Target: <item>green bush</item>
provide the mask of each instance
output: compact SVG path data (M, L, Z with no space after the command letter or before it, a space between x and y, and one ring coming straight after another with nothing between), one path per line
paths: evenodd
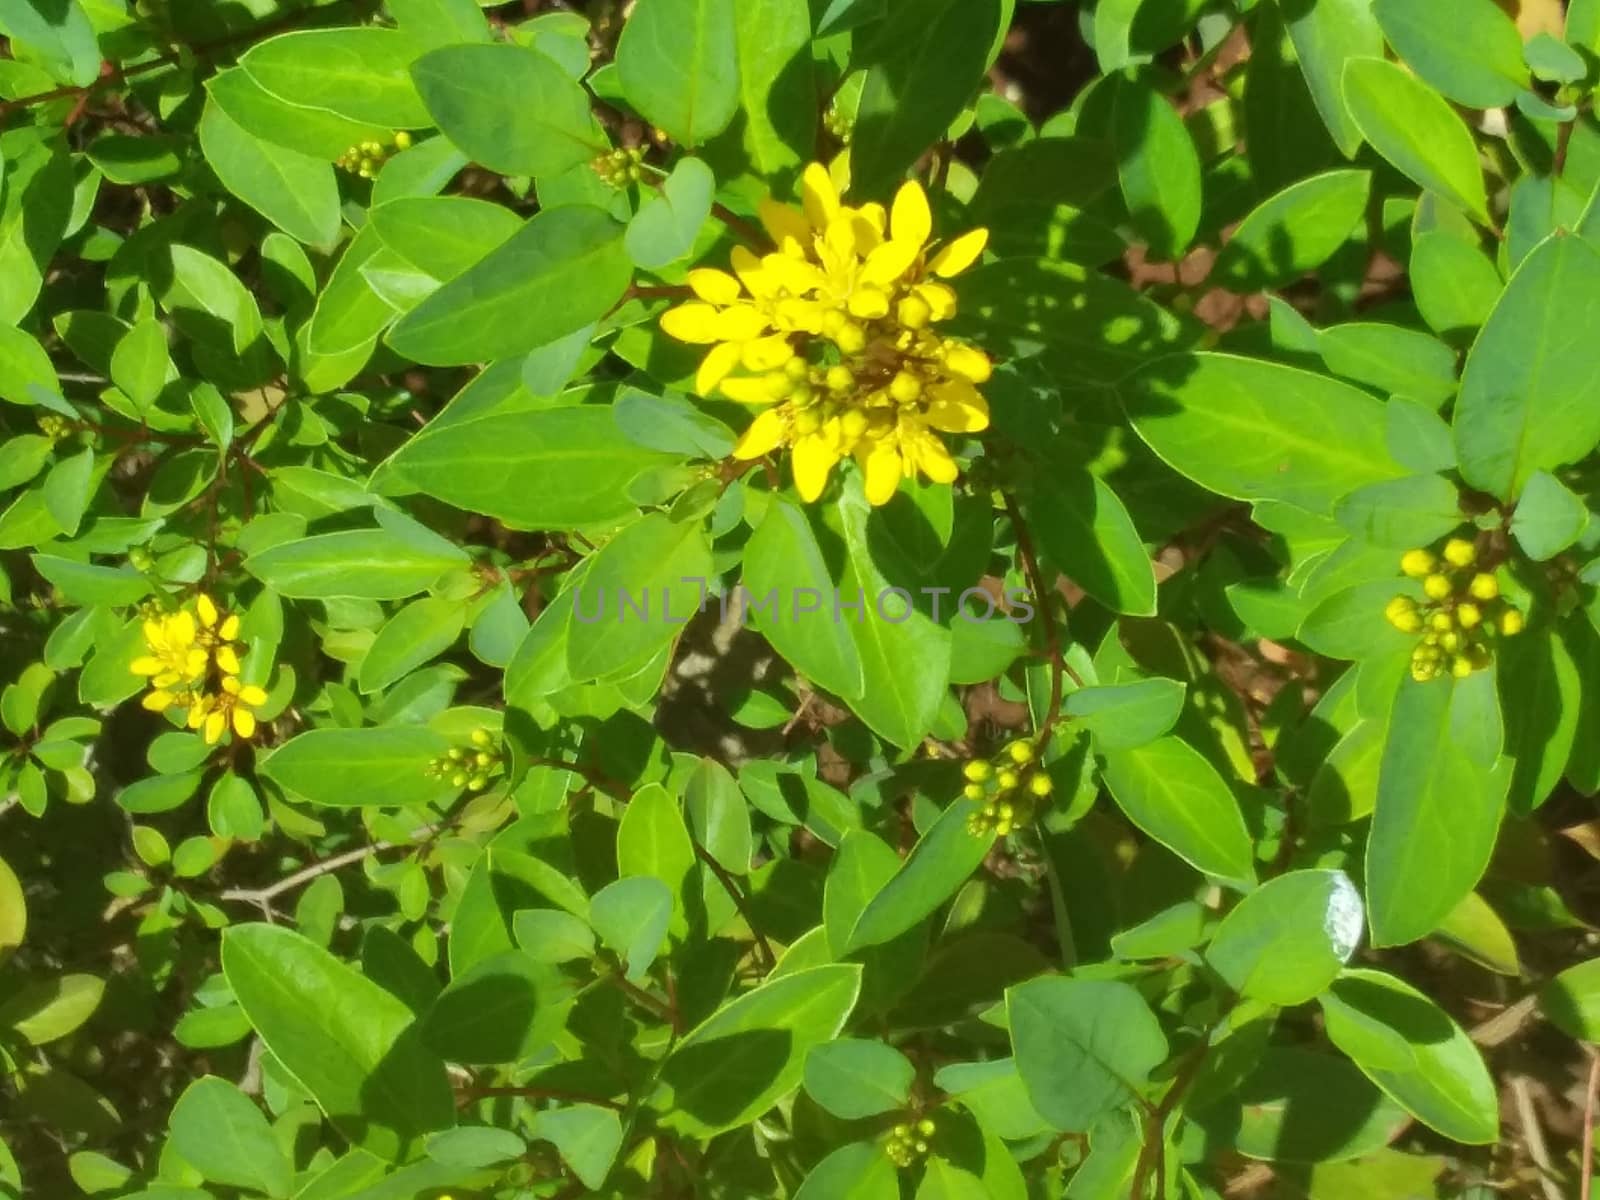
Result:
M1600 959L1584 961L1600 771L1600 156L1600 5L1420 0L592 0L586 5L445 0L0 0L0 1196L341 1200L690 1196L883 1199L1589 1196Z

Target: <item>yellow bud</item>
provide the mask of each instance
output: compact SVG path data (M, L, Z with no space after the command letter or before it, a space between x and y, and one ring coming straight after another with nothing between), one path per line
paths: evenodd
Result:
M1452 586L1448 577L1442 574L1428 574L1423 581L1423 590L1428 597L1435 600L1442 600L1448 597L1452 591Z
M916 1128L917 1132L924 1137L930 1136L934 1133L936 1128L935 1123L932 1119L924 1117L918 1122Z
M1417 606L1413 598L1403 595L1398 595L1389 601L1385 608L1385 615L1392 621L1399 615L1414 612Z
M1500 591L1497 579L1492 574L1480 573L1473 577L1469 586L1469 591L1474 598L1486 601L1499 597Z
M856 354L865 348L866 342L865 332L860 325L848 321L842 324L833 338L840 351L846 354Z
M963 774L968 781L981 782L988 779L992 773L992 768L988 762L981 760L971 760L963 765Z
M800 435L807 435L815 432L821 426L822 418L815 410L803 409L794 414L793 419L794 431Z
M1412 610L1401 613L1386 613L1387 618L1392 625L1403 633L1412 634L1419 632L1422 628L1422 618L1416 611Z
M1400 562L1400 567L1403 573L1414 578L1423 578L1432 572L1436 564L1435 556L1424 549L1412 549L1403 555Z
M1525 627L1525 620L1522 613L1517 609L1509 608L1500 616L1498 624L1500 633L1505 636L1514 636L1520 633Z
M983 786L978 783L967 783L963 789L963 794L968 800L979 801L985 797L986 792Z
M1006 837L1012 832L1013 824L1008 820L1000 820L995 827L995 833L1001 837Z
M460 788L465 785L467 781L467 775L463 772L457 772L452 775L450 782L452 786Z
M922 394L922 383L917 377L907 371L899 371L891 381L888 390L892 399L902 404L914 403Z
M459 761L463 759L465 755L465 751L459 747L451 747L448 751L448 757L453 760Z
M1442 552L1444 559L1456 567L1463 567L1471 565L1476 559L1476 548L1472 542L1462 538L1452 538L1445 545Z
M1431 664L1413 661L1411 668L1411 677L1418 682L1427 682L1434 677L1436 670Z
M1458 655L1452 658L1450 665L1451 674L1457 678L1464 678L1471 674L1473 669L1471 661L1466 657Z
M1456 620L1463 629L1472 629L1481 623L1482 617L1481 609L1475 604L1469 601L1458 603L1455 609Z
M894 1126L892 1131L895 1137L902 1139L909 1139L912 1132L911 1125L902 1123Z
M1053 782L1048 774L1040 773L1035 773L1028 779L1028 790L1035 796L1043 798L1049 796L1053 790Z
M784 371L788 378L797 382L806 379L809 373L809 366L804 358L797 356L788 360L784 365Z
M485 747L489 746L492 740L491 736L487 730L482 728L474 729L469 738L473 744L480 747Z
M996 777L999 788L1003 791L1008 791L1015 788L1020 781L1016 771L1006 768L999 771Z
M475 762L480 767L487 767L492 763L493 759L491 755L485 752L480 751L475 756Z
M904 298L898 303L897 314L899 323L906 328L916 330L926 327L931 317L932 310L928 303L919 296L912 295Z
M1429 619L1430 628L1439 632L1447 632L1453 629L1455 624L1454 619L1449 612L1440 611L1432 614Z
M1439 642L1440 648L1447 653L1456 653L1462 645L1461 635L1454 632L1449 632L1441 635Z
M843 413L840 419L840 429L845 438L853 442L864 434L868 425L868 418L865 412L858 409L851 409Z
M834 365L827 370L824 381L826 386L830 391L837 392L846 391L853 387L855 380L853 373L847 368L841 365Z
M1031 743L1026 740L1018 740L1008 744L1007 752L1012 761L1021 764L1029 762L1033 757L1033 749Z
M406 131L399 131L394 136L394 144L397 149L404 150L409 148L414 144L414 140L411 134Z

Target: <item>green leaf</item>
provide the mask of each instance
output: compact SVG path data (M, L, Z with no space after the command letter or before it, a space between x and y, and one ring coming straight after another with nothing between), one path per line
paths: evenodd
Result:
M1461 335L1482 326L1489 317L1505 286L1498 270L1491 259L1476 245L1445 231L1432 230L1413 236L1409 276L1415 302L1425 321L1441 335Z
M1279 1163L1322 1163L1356 1159L1384 1148L1409 1119L1403 1110L1381 1093L1348 1060L1298 1047L1269 1045L1228 1096L1190 1115L1208 1135L1208 1149L1229 1148L1248 1157Z
M692 521L677 523L662 513L649 513L624 529L593 556L574 597L572 615L567 627L567 664L575 681L599 679L627 666L647 660L674 640L704 599L714 567L703 527Z
M518 529L562 529L615 522L637 510L626 494L629 482L644 471L663 462L663 456L630 443L603 406L573 406L482 418L416 436L388 461L394 473L411 486L461 509L493 516Z
M1515 498L1535 470L1550 470L1585 456L1600 439L1600 375L1581 340L1568 335L1600 316L1600 252L1578 237L1555 236L1542 243L1522 262L1467 357L1454 416L1455 440L1464 480L1507 501Z
M1508 772L1487 769L1452 733L1452 707L1458 694L1466 698L1465 685L1448 678L1419 683L1406 678L1395 698L1380 769L1376 805L1366 853L1368 916L1375 945L1402 945L1429 934L1476 885L1488 863L1502 816Z
M807 613L812 601L833 597L840 568L838 547L830 540L834 561L831 565L819 538L829 534L816 530L803 507L776 495L746 546L743 557L744 585L751 594L751 609L763 614L759 629L776 650L803 675L845 700L859 699L864 689L862 659L846 621L834 619L826 607Z
M292 237L315 248L330 249L338 239L341 229L339 192L332 164L263 140L247 132L224 111L213 97L208 99L199 126L200 143L208 165L228 190Z
M1500 707L1504 714L1505 754L1514 763L1506 803L1512 813L1527 814L1550 798L1565 769L1578 733L1580 705L1589 680L1582 676L1564 638L1541 633L1502 640L1496 652Z
M675 799L660 784L651 784L635 792L617 828L617 863L619 875L624 878L639 876L656 878L669 888L676 934L687 931L686 905L690 902L690 885L698 898L698 878L694 876L696 854L684 817Z
M1539 993L1539 1006L1544 1015L1561 1030L1574 1038L1592 1043L1600 1042L1600 957L1569 966L1548 982Z
M623 96L643 117L686 148L697 147L727 128L736 114L740 98L739 61L735 27L736 0L639 0L617 43L615 61Z
M605 138L595 125L584 89L551 58L534 49L516 45L476 42L445 46L424 55L413 64L410 72L428 112L443 134L469 158L500 174L552 177L588 161L605 149Z
M1494 1143L1498 1138L1499 1124L1496 1090L1476 1047L1456 1023L1429 999L1402 981L1378 971L1348 969L1320 999L1328 1036L1375 1084L1425 1124L1449 1138L1469 1145Z
M1005 21L1001 0L927 0L915 5L899 5L870 33L855 36L856 57L865 71L851 144L852 184L862 196L888 193L928 146L939 140L965 107L989 64L991 51Z
M141 409L155 404L173 371L164 327L154 319L146 319L133 326L118 342L110 363L112 380Z
M951 898L982 862L993 843L993 834L975 835L968 830L968 820L981 806L965 799L951 803L918 841L893 877L877 891L856 919L843 948L845 954L890 941L909 930Z
M432 761L447 752L451 742L443 735L420 725L350 729L310 729L285 742L261 763L261 772L280 786L313 803L333 807L402 806L444 799L460 790L426 774Z
M286 33L255 44L239 60L239 65L268 93L293 106L327 111L348 119L390 129L420 129L434 123L410 79L409 69L419 47L410 37L400 31L370 26L304 30Z
M1447 102L1401 67L1380 58L1353 58L1344 65L1343 88L1344 102L1361 133L1382 156L1421 187L1453 202L1482 224L1489 224L1484 180L1471 132Z
M807 0L737 0L734 7L740 102L732 125L706 147L706 156L724 178L744 169L769 180L796 171L811 155L815 144L818 106L816 76L811 56L811 13Z
M1205 957L1234 991L1247 998L1283 1007L1307 1002L1331 984L1359 945L1365 921L1361 897L1347 876L1339 870L1299 870L1276 877L1249 894L1220 922Z
M0 858L0 961L4 960L24 939L27 927L27 906L21 884L14 872L4 860Z
M1345 169L1329 171L1302 179L1263 201L1245 217L1218 256L1210 278L1234 291L1254 291L1285 285L1324 263L1346 242L1364 215L1372 177L1369 171Z
M1447 346L1422 332L1376 322L1350 322L1328 328L1317 333L1317 349L1332 373L1384 392L1406 395L1437 407L1456 392L1456 354Z
M1491 0L1374 0L1372 11L1390 45L1421 79L1451 100L1470 108L1492 108L1510 105L1531 81L1523 57L1522 37L1512 19Z
M443 1062L423 1047L410 1010L396 998L301 935L280 926L253 924L230 928L223 937L222 967L234 995L269 1051L351 1141L389 1161L399 1160L428 1132L453 1125L455 1108Z
M539 1111L534 1116L529 1127L530 1136L548 1141L555 1145L562 1159L582 1184L593 1192L599 1192L622 1145L623 1131L619 1112L587 1103Z
M73 604L121 606L137 603L151 592L151 585L146 577L129 567L115 568L95 565L50 555L37 554L30 556L35 569Z
M733 875L748 875L754 848L749 809L742 793L733 777L721 763L711 758L701 758L684 784L684 811L694 838L716 862Z
M465 624L466 609L461 600L425 597L411 602L397 612L383 625L361 662L357 676L358 687L364 694L384 689L442 653L454 643Z
M404 33L421 44L431 47L452 45L467 42L489 42L493 34L476 0L387 0L386 7Z
M421 1039L431 1051L448 1060L473 1065L513 1064L548 1046L558 1027L565 1003L573 987L556 968L540 963L520 951L512 950L488 956L465 970L456 967L452 982L433 999L420 1023Z
M1589 512L1584 503L1551 474L1541 470L1532 473L1526 481L1511 521L1511 531L1524 552L1534 561L1546 561L1575 543L1585 532L1589 523Z
M1023 504L1030 527L1036 531L1042 557L1110 610L1132 616L1153 616L1156 611L1156 581L1151 559L1125 506L1111 487L1085 467L1058 457L1043 460L1045 468L1034 473Z
M627 977L634 982L641 981L666 943L675 903L675 891L659 878L648 874L614 880L595 894L590 902L589 922L604 943L618 954L626 965Z
M1359 487L1403 474L1387 450L1384 405L1368 394L1327 377L1272 362L1229 355L1208 353L1158 360L1123 386L1123 402L1138 434L1170 466L1214 492L1237 499L1277 500L1318 513L1330 513L1339 499Z
M395 352L428 365L458 365L519 355L599 319L623 296L633 270L623 243L624 227L604 211L581 204L541 210L516 234L459 277L442 286L398 322L388 337Z
M857 1142L836 1149L814 1167L796 1192L793 1200L901 1200L898 1172L878 1142Z
M1253 848L1235 797L1214 766L1191 745L1175 737L1166 737L1142 746L1106 753L1102 777L1116 802L1134 824L1202 872L1234 884L1254 882Z
M1364 134L1346 104L1341 85L1346 65L1352 58L1382 56L1384 43L1381 30L1371 11L1371 0L1316 0L1312 3L1285 7L1286 25L1312 98L1339 150L1347 159L1355 156Z
M343 531L290 541L252 555L244 562L245 569L282 596L293 598L350 597L372 599L403 599L430 586L443 574L468 562L466 554L441 540L434 544L423 544L385 529Z
M842 1038L813 1048L804 1065L804 1088L814 1101L834 1116L849 1120L870 1117L906 1108L916 1072L914 1066L901 1052L883 1042L854 1038Z
M845 699L873 731L901 748L915 746L932 728L947 691L951 646L949 626L937 623L919 607L921 582L911 563L887 533L884 516L866 503L858 474L850 477L834 509L844 542L844 564L837 587L842 600L860 600L861 609L852 613L841 608L836 612L854 642L865 682L859 696Z
M1375 545L1402 550L1429 544L1456 529L1464 520L1456 487L1438 474L1423 474L1382 481L1356 489L1336 504L1335 516L1340 525L1353 535Z
M1119 981L1058 978L1037 978L1006 990L1006 1007L1017 1067L1034 1108L1057 1130L1086 1133L1102 1117L1140 1096L1151 1071L1166 1059L1168 1047L1159 1023L1137 990Z
M0 398L20 405L34 405L32 390L35 386L59 395L60 384L55 370L47 353L35 338L15 327L0 324Z
M1158 677L1120 685L1084 687L1071 692L1064 699L1062 713L1091 734L1096 749L1102 753L1141 746L1163 736L1173 728L1183 710L1186 686L1179 681Z
M686 157L679 160L661 186L659 194L646 196L627 228L625 245L632 262L642 269L657 269L688 255L711 212L715 183L710 169L699 159Z
M280 99L264 89L243 68L234 67L220 72L205 83L209 101L214 101L228 117L253 137L329 164L355 146L368 141L388 141L390 129L366 122L352 121L325 110L300 107Z
M62 532L70 535L77 532L94 494L95 452L86 448L77 454L59 459L46 476L42 490L42 495L45 507ZM99 572L107 569L81 564L83 571L74 573L86 582L85 572ZM61 567L60 572L65 573L69 568Z
M1132 222L1155 260L1170 261L1181 257L1193 239L1199 224L1202 203L1201 168L1198 153L1180 116L1167 99L1142 82L1119 77L1112 102L1111 134L1122 191Z
M230 1082L207 1074L189 1085L177 1101L170 1118L171 1144L184 1161L209 1182L262 1191L273 1197L288 1196L293 1186L293 1168L261 1110Z
M77 973L67 973L20 987L0 1007L0 1028L7 1028L32 1045L44 1045L66 1036L83 1026L99 1007L105 990L105 981L93 975Z
M661 1114L661 1125L705 1138L749 1122L795 1089L801 1081L805 1059L814 1047L835 1039L854 1006L861 982L861 967L835 963L780 976L728 1002L676 1044L660 1068L663 1093L652 1104Z
M416 268L443 283L466 271L518 232L525 224L515 213L500 204L454 195L450 196L403 197L375 206L368 215L384 245Z

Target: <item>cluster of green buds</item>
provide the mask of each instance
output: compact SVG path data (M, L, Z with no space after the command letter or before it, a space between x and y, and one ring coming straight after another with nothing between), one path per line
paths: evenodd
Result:
M148 546L134 546L128 550L128 562L137 571L146 572L152 569L155 561L154 556Z
M424 773L430 779L446 780L454 787L480 792L488 785L490 778L504 769L503 751L489 730L480 728L473 731L470 738L471 747L451 747L445 754L431 760Z
M413 144L412 135L404 130L394 134L387 145L375 140L370 140L352 146L335 161L337 166L364 179L373 179L384 164L392 154L410 148Z
M929 1152L929 1138L935 1133L936 1125L932 1118L924 1117L914 1123L902 1123L894 1126L885 1144L885 1151L890 1160L901 1169L908 1168Z
M854 122L853 117L835 103L829 106L823 116L823 125L826 131L846 147L852 142Z
M599 178L608 185L619 189L641 181L646 171L642 164L647 151L642 145L629 148L620 148L598 156L591 161L591 167Z
M66 417L53 413L46 413L39 416L36 420L37 426L43 435L53 441L58 441L72 434L72 424Z
M1401 557L1400 568L1405 575L1421 581L1424 599L1420 602L1408 595L1395 596L1384 609L1387 620L1403 633L1423 635L1411 654L1411 676L1425 683L1446 673L1460 679L1491 664L1490 640L1519 634L1524 626L1523 614L1501 597L1498 581L1493 574L1476 570L1477 550L1471 540L1451 538L1438 554L1423 548L1409 550Z
M1003 837L1031 819L1038 803L1052 795L1053 785L1050 776L1040 767L1034 764L1034 749L1029 739L1018 739L1009 743L993 761L974 759L964 764L963 773L967 781L963 793L968 800L983 802L983 807L968 817L968 829L975 837L992 831Z

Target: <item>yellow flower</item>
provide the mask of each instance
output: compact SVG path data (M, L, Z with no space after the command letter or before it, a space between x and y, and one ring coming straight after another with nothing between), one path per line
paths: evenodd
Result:
M148 654L134 659L129 668L136 674L150 677L155 693L197 680L204 674L208 661L206 649L197 643L198 632L193 615L184 610L144 622L143 632ZM147 698L146 707L153 707Z
M243 739L253 735L257 720L251 709L265 702L267 694L258 686L241 684L239 650L236 641L241 623L238 615L222 613L209 595L199 594L192 610L186 609L144 622L143 628L148 654L135 659L129 666L134 673L150 677L151 689L140 702L149 711L164 712L175 706L186 706L188 728L202 730L206 741L214 745L229 726Z
M189 728L201 730L206 743L214 746L229 727L242 739L251 738L257 726L257 718L252 710L266 703L268 697L264 689L254 685L242 685L236 677L228 676L222 679L219 693L197 695L190 706L187 722Z
M990 358L970 345L934 334L928 327L956 315L956 294L944 281L975 263L987 242L986 230L972 230L929 255L932 218L926 195L917 182L903 184L887 212L881 205L848 206L827 169L814 163L803 172L799 207L765 199L758 210L762 224L777 249L761 256L741 246L731 256L732 273L703 267L688 273L695 299L663 314L661 328L675 339L709 347L696 376L696 389L762 408L733 448L733 458L749 461L788 446L797 490L806 501L819 498L835 465L851 457L865 474L867 495L874 505L888 502L904 477L953 482L957 467L939 433L972 434L988 427L988 406L976 387L991 376Z

